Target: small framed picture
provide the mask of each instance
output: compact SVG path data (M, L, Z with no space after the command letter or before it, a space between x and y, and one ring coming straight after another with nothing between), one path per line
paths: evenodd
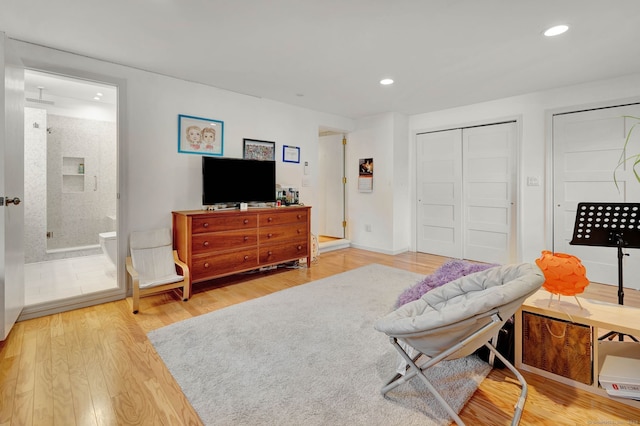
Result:
M298 163L300 163L300 149L299 147L284 145L283 148L283 162Z
M198 117L183 115L178 115L178 153L185 153L218 156L223 156L224 125L223 121Z
M373 158L364 158L359 160L359 166L358 189L359 192L373 192Z
M269 141L250 139L245 138L243 141L243 158L247 159L268 160L275 161L275 142Z

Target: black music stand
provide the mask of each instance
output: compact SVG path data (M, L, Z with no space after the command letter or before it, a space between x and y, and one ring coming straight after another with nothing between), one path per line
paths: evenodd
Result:
M609 247L617 247L618 267L618 304L624 305L623 275L623 256L630 255L622 252L622 248L640 248L640 203L578 203L573 238L569 244L574 245L583 245ZM612 331L599 338L601 340L607 338L611 339L617 334L622 342L624 334ZM634 336L628 335L633 341L638 341Z

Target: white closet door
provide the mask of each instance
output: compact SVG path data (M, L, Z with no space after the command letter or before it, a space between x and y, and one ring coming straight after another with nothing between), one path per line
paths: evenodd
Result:
M515 186L516 178L515 159L516 123L504 123L463 129L463 144L464 242L463 258L467 259L492 263L506 264L516 262L515 237L516 210L515 205L516 190Z
M587 276L590 281L618 285L617 249L592 246L569 245L573 235L577 204L581 202L605 203L610 202L640 202L640 184L636 180L630 167L623 168L617 175L619 190L614 186L613 173L621 154L627 132L633 121L622 117L626 115L640 116L640 104L557 115L553 119L554 217L553 221L554 251L574 254L581 259L587 271ZM640 290L640 249L628 249L629 257L625 256L624 267L624 286ZM640 144L636 143L636 153Z
M461 143L461 129L421 134L417 135L417 185L418 191L417 234L417 250L421 252L456 258L462 257L462 217L461 204L462 200Z

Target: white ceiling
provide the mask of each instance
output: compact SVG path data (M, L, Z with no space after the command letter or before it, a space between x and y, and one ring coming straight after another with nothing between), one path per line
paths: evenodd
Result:
M630 0L212 0L0 0L0 30L13 38L242 93L354 118L390 111L413 114L640 72L640 0ZM566 22L572 29L557 38L542 37L544 28ZM386 87L377 84L382 77L392 77L397 83Z

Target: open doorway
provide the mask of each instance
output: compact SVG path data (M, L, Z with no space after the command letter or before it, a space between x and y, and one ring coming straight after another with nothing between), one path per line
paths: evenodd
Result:
M44 306L49 310L57 304L118 287L116 260L117 234L117 106L118 91L116 86L33 70L25 70L25 305L24 314Z
M320 201L319 206L315 209L318 222L318 241L319 251L324 252L349 247L350 243L347 238L346 229L346 209L345 160L346 136L343 132L328 131L320 131L318 147L319 153L319 187Z

